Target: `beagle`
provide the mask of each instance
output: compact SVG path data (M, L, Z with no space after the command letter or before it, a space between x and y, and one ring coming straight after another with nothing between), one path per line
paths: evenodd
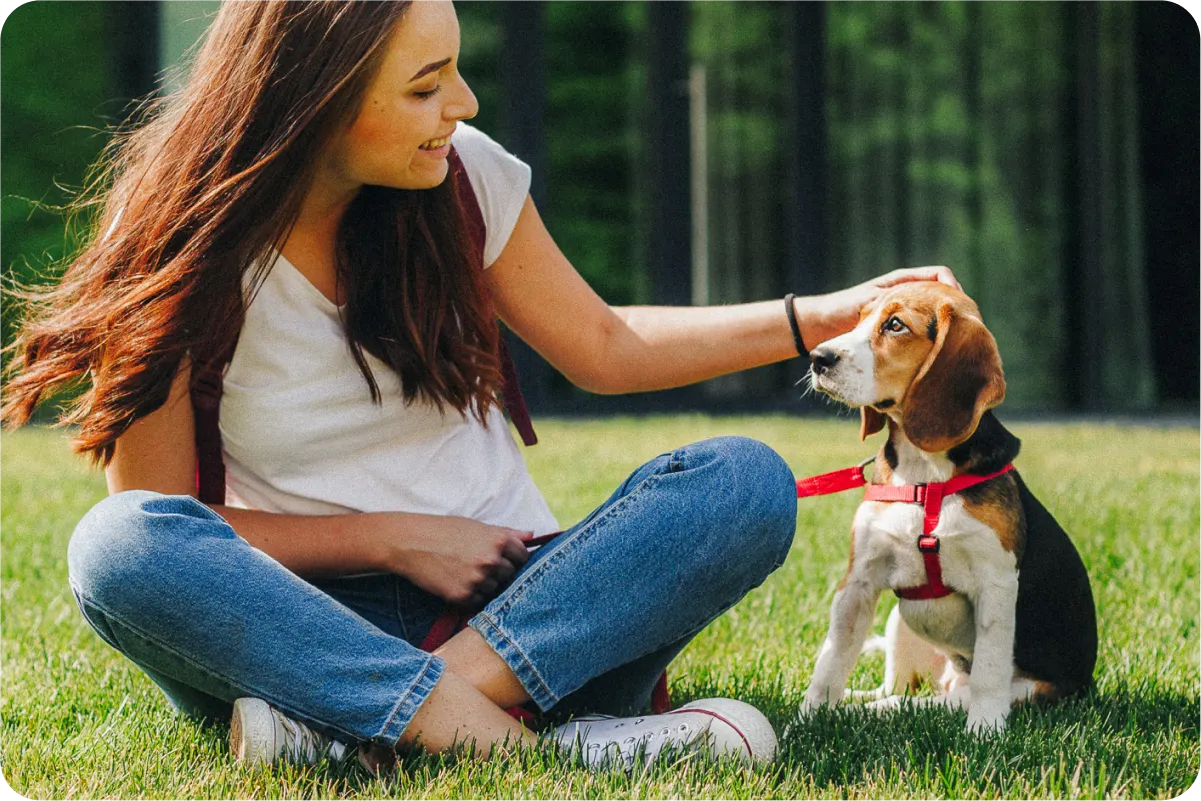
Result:
M863 310L856 329L820 345L810 353L812 387L841 402L861 409L861 440L887 427L889 437L875 458L871 484L853 520L850 565L834 596L829 627L800 714L851 696L874 696L873 709L895 708L922 679L935 682L940 695L910 700L915 704L965 707L969 731L1001 731L1014 703L1053 700L1086 692L1091 687L1097 648L1095 609L1086 569L1067 535L1011 468L1021 443L988 411L1004 399L1005 385L999 353L975 303L962 292L935 282L912 282L893 288ZM902 596L885 627L886 668L884 685L877 691L845 693L849 674L864 645L880 593L889 588ZM926 496L926 507L894 500L917 501Z

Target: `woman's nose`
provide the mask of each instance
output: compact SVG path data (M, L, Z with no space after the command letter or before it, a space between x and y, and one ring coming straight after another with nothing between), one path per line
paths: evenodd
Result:
M445 113L448 118L455 121L474 118L477 114L479 109L478 100L464 79L459 75L457 82L456 93L452 103L448 103L445 107Z

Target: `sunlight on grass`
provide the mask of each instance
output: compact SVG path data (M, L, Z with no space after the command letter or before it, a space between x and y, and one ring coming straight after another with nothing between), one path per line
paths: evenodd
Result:
M562 798L955 797L1173 797L1196 780L1199 764L1199 533L1199 431L1084 424L1023 424L1010 427L1024 442L1017 464L1028 484L1073 537L1090 571L1102 631L1096 693L1083 701L1014 713L1005 736L991 740L964 735L962 714L923 709L876 719L852 707L824 713L788 729L777 764L754 771L691 759L630 776L586 773L543 751L488 764L427 757L408 758L396 778L380 781L347 764L246 771L230 759L222 727L204 728L172 714L155 685L90 631L76 609L66 581L66 543L77 520L106 493L102 475L71 454L63 431L21 430L0 437L0 604L4 678L0 708L3 775L19 793L32 797ZM761 707L782 734L792 720L823 637L832 593L845 568L855 493L801 501L792 556L767 582L696 638L670 670L676 703L713 695L735 695ZM539 420L540 445L525 452L531 471L561 523L568 525L594 509L638 464L689 442L725 434L751 435L778 450L800 477L849 465L872 453L873 443L859 444L855 423L785 417L715 418L689 415L603 420ZM872 687L882 679L882 658L862 658L851 677L853 686ZM893 602L887 599L876 612L880 626Z

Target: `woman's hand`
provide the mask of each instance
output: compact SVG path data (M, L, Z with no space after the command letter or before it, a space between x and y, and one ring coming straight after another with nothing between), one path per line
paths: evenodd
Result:
M950 269L944 266L929 266L895 270L866 282L829 294L807 297L799 297L795 300L799 325L806 348L811 349L823 342L852 330L858 322L861 309L881 295L883 291L896 285L912 281L935 280L958 289L962 289Z
M483 606L511 581L515 573L528 559L528 551L523 542L532 532L484 524L469 518L401 513L382 513L377 516L377 533L384 550L383 565L386 570L404 576L421 588L455 605L478 608Z

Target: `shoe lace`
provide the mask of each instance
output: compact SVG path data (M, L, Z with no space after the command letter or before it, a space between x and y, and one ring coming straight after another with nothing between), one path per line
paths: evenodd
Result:
M653 761L668 743L684 748L693 745L692 739L693 729L687 722L682 721L677 725L664 725L645 731L638 735L623 735L616 731L607 737L588 741L585 745L591 762L606 753L620 759L628 769L632 767L639 753L643 753L648 761ZM643 719L633 721L634 726L642 725ZM626 724L620 722L615 728L622 729Z
M319 755L330 748L331 740L297 721L293 720L273 709L273 713L281 724L286 734L284 749L290 752L296 758L300 760L315 760Z

